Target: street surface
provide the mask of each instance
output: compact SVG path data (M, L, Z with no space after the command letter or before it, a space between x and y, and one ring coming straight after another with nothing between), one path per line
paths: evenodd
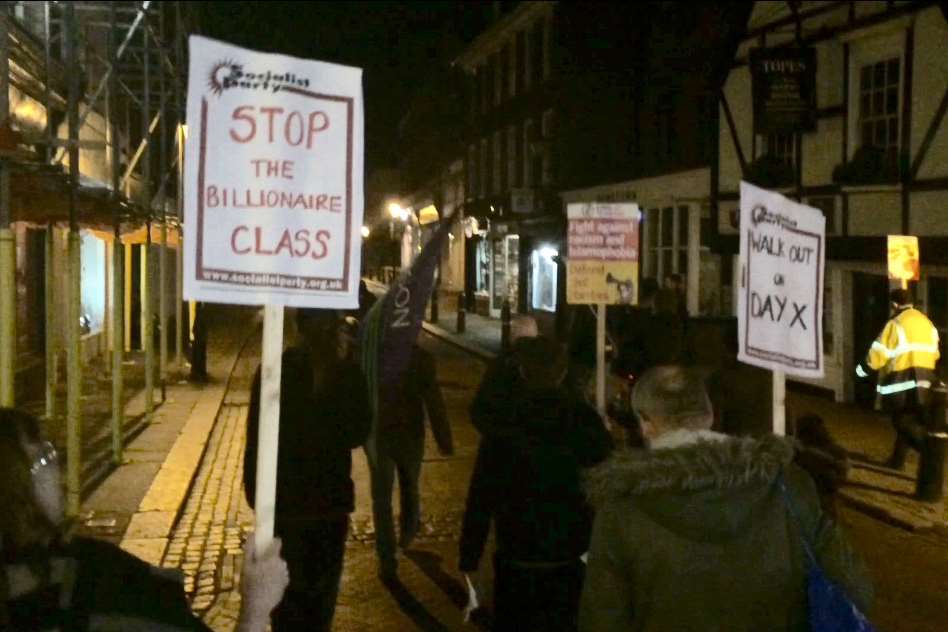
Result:
M431 631L477 629L471 624L463 624L461 612L466 596L457 568L457 543L468 482L479 438L467 418L467 410L485 363L450 345L423 333L422 344L437 356L439 377L454 432L456 455L441 458L429 437L422 477L423 530L410 551L399 557L400 585L388 590L377 577L368 470L362 450L354 452L353 476L356 483L357 508L354 512L334 626L337 631L401 632L408 630ZM242 545L252 530L252 512L246 505L241 487L245 418L251 378L259 360L259 342L250 344L241 355L201 466L163 562L164 566L183 569L194 609L216 630L233 631L239 607L238 591ZM870 615L881 632L942 632L948 628L948 597L942 586L948 574L948 530L913 533L881 522L843 505L840 518L872 571L876 589L876 603Z

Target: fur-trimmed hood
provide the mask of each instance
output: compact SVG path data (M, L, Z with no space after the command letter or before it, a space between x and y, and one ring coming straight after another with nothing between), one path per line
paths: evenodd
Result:
M760 438L718 436L711 440L699 437L696 442L665 449L617 451L610 459L588 471L586 477L586 492L590 503L598 509L614 503L627 503L635 511L642 511L652 520L690 539L710 539L729 538L749 527L754 517L771 505L775 488L773 484L780 470L791 463L794 454L792 441L771 435Z

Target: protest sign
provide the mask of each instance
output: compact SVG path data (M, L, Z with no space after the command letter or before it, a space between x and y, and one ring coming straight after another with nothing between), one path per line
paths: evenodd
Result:
M636 304L638 296L639 230L640 212L636 204L590 204L579 203L567 205L567 216L569 224L567 240L567 303L572 304Z
M741 186L740 252L743 274L738 311L740 343L739 359L746 363L803 377L818 378L823 376L822 306L825 248L825 218L819 210L798 203L742 181Z
M185 297L192 300L258 305L275 304L300 307L353 308L358 304L363 196L363 121L361 69L248 50L194 35L191 39L187 121L189 130L185 166Z
M187 122L191 134L186 149L184 192L185 210L184 293L187 299L210 302L264 305L264 316L255 505L255 545L258 555L268 548L274 531L284 315L283 306L318 308L354 308L358 306L363 204L363 118L361 69L252 51L194 35L190 39Z

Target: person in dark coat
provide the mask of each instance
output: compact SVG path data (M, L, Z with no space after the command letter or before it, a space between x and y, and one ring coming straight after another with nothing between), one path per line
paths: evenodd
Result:
M772 387L772 377L770 371L738 361L738 335L736 322L728 327L723 336L724 347L721 366L712 373L708 380L707 389L713 406L715 419L714 429L724 434L735 436L749 436L758 438L773 432L772 416L773 412Z
M508 403L514 411L515 431L503 437L487 436L480 445L468 494L460 544L460 570L466 574L477 571L492 521L495 527L496 549L494 560L494 630L543 631L575 630L578 601L584 575L582 556L588 548L592 516L581 489L581 469L603 461L612 449L612 441L596 411L561 387L566 373L566 353L549 338L523 339L517 354L523 382L521 393Z
M484 436L503 436L512 432L510 400L522 386L522 378L519 367L518 350L524 341L538 337L538 327L534 317L522 315L515 318L511 324L511 342L509 350L498 355L488 366L472 401L470 409L470 418L475 428Z
M21 632L68 630L78 632L90 630L159 630L167 632L209 632L209 628L190 610L180 575L176 570L154 567L108 541L72 535L71 523L64 515L63 483L58 455L53 445L43 439L38 419L24 412L0 407L0 521L0 630ZM237 632L262 632L268 628L270 611L278 603L289 580L286 565L279 556L280 544L278 540L260 557L248 542L240 579L241 596Z
M432 354L415 344L409 366L392 407L379 413L375 458L370 460L373 511L380 576L386 581L394 580L397 568L392 500L393 485L397 473L400 496L400 524L399 547L408 548L420 529L420 499L419 482L424 451L426 413L432 432L440 453L444 456L452 455L454 450L451 430L442 393L438 384L435 360Z
M864 612L872 601L872 586L865 568L834 521L823 512L812 479L792 462L794 451L791 440L771 435L759 438L726 436L711 430L711 408L698 374L679 367L658 367L643 375L634 388L632 404L648 439L649 449L619 451L586 475L586 490L596 512L580 609L580 629L584 632L641 632L654 631L801 632L809 630L807 595L808 563L802 540L805 534L822 569Z
M339 359L340 316L334 310L298 309L297 326L302 342L284 352L282 362L279 442L277 473L275 532L283 539L283 552L290 571L290 584L283 601L275 613L272 630L329 630L337 596L350 515L354 508L354 487L351 478L351 451L365 443L370 429L371 418L366 380L358 365ZM254 507L261 378L259 368L253 382L247 421L247 440L244 458L244 482L248 503Z

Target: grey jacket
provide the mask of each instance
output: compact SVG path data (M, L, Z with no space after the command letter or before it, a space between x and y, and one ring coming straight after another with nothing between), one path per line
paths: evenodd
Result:
M834 523L822 511L812 479L792 463L792 444L772 435L759 439L715 436L713 440L702 440L670 449L623 451L589 472L586 490L596 512L580 615L580 630L592 632L635 631L769 632L806 630L805 557L800 538L801 526L790 514L776 481L781 471L805 531L828 575L842 584L858 605L865 607L871 599L871 589L863 568Z

